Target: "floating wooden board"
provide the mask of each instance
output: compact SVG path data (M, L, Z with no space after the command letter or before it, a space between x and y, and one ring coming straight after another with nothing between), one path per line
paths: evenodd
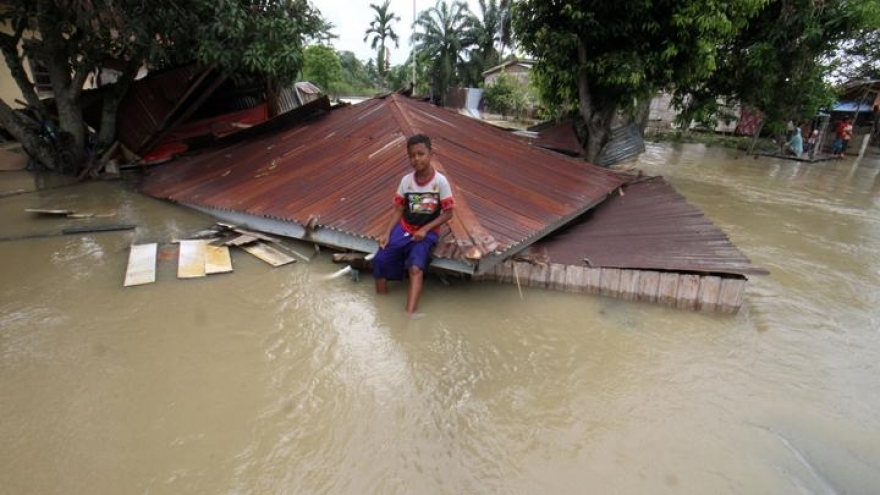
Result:
M207 242L203 240L181 240L180 245L178 261L178 278L194 278L203 277L207 274L205 270L206 264L205 259Z
M39 214L44 215L58 215L65 216L70 215L76 213L72 210L66 209L46 209L28 208L24 211L31 213Z
M133 245L131 247L130 252L124 285L126 287L146 284L155 282L156 276L157 243L149 243L151 244Z
M226 273L234 271L233 270L229 247L225 246L218 246L206 245L205 269L206 274Z
M267 244L262 242L245 245L240 247L249 253L262 260L276 267L295 262L295 259Z

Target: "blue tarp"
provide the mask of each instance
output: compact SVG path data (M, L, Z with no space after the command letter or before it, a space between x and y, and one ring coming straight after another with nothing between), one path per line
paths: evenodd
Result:
M864 112L868 113L872 112L872 102L846 101L836 102L831 112L853 113L857 111L860 113Z

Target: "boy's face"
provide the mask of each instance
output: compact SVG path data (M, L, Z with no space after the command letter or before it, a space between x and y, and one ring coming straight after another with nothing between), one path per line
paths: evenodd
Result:
M431 166L430 164L432 156L432 151L428 149L424 143L418 143L409 146L407 150L410 162L412 167L416 173L421 173L429 170Z

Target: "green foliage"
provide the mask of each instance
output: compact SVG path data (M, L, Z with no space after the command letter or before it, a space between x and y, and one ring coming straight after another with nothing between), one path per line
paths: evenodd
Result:
M319 44L306 47L303 53L304 62L303 71L303 79L313 82L323 89L325 93L336 93L338 89L339 83L343 82L343 68L339 56L332 48Z
M512 113L516 114L520 114L528 107L528 99L527 88L515 78L507 74L502 73L489 85L484 90L483 96L489 108L496 111L504 116Z
M830 63L842 42L867 29L877 30L876 2L851 2L847 0L827 0L820 2L809 0L778 0L767 3L733 38L718 46L720 65L708 80L695 84L679 84L677 95L677 102L691 101L685 107L685 115L698 115L716 109L718 97L724 97L763 111L768 129L781 129L789 119L813 118L820 108L833 102L834 93L827 81L833 67Z
M376 63L380 76L384 76L390 67L387 59L386 61L386 40L391 39L397 48L399 45L399 39L392 27L393 23L400 20L400 17L389 11L390 0L385 0L382 5L370 4L370 6L375 12L375 17L370 23L370 27L365 31L364 43L372 36L371 48L377 51Z
M856 14L861 22L859 28L840 43L839 49L828 60L834 79L843 82L860 79L880 79L880 2L863 2L856 5L860 10Z
M85 134L79 98L88 76L110 61L114 67L124 66L121 77L112 90L104 93L104 121L99 130L100 142L110 145L115 129L115 108L140 66L152 69L184 63L199 62L231 75L256 74L274 79L283 85L293 82L302 65L302 47L306 40L329 37L329 26L307 0L164 0L67 1L47 0L6 0L0 12L0 20L13 27L12 33L0 33L0 49L25 99L45 118L49 114L22 67L25 56L46 67L51 79L61 131L71 137L73 153L80 159L84 156ZM35 124L13 113L5 102L0 101L0 123L22 143L30 154L41 156L39 140L30 139ZM33 41L20 52L18 47L26 32ZM45 166L52 168L51 159L41 159Z
M446 90L460 81L459 67L464 61L464 51L467 46L461 34L467 25L469 12L467 4L459 0L454 1L451 5L444 0L440 0L435 6L418 14L416 22L418 29L414 36L419 66L426 68L430 77L432 90L441 100L445 98Z
M302 52L303 45L308 37L319 33L324 24L323 20L310 5L307 0L195 0L191 3L197 7L199 11L210 14L203 18L211 20L193 23L198 39L193 41L196 48L196 58L201 64L217 66L230 73L246 72L263 74L273 78L283 85L294 82L303 65Z
M590 159L595 159L605 142L612 121L619 112L633 112L637 102L661 89L683 85L694 87L709 77L718 67L717 47L736 34L765 0L745 0L734 2L723 0L671 0L664 2L651 2L643 0L623 0L604 2L522 0L514 4L514 31L523 48L538 59L534 80L539 88L542 102L563 112L577 108L591 135L587 151Z
M483 82L482 73L500 63L503 49L510 44L509 36L505 29L509 27L510 10L509 1L501 0L500 4L497 0L479 0L480 15L473 13L468 14L463 33L463 47L469 49L469 58L462 63L460 70L462 81L465 86L477 87Z

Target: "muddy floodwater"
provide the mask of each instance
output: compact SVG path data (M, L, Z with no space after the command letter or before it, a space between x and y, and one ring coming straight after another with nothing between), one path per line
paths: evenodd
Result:
M876 155L810 164L771 158L738 157L735 151L694 145L651 144L633 165L652 175L662 175L726 232L744 253L772 274L750 278L742 311L735 315L702 314L602 297L504 285L429 278L420 309L425 318L406 320L402 285L383 298L373 294L371 277L320 280L340 267L307 243L286 243L306 259L276 269L242 251L233 251L234 273L177 280L174 241L214 225L211 217L138 194L130 182L96 182L60 188L60 181L20 172L0 172L0 192L41 189L0 199L0 494L534 494L868 494L880 492L880 164ZM160 242L157 281L152 285L122 288L130 244ZM135 223L136 230L8 240L12 237L56 233L70 226ZM113 217L70 219L25 213L26 208L61 208Z

